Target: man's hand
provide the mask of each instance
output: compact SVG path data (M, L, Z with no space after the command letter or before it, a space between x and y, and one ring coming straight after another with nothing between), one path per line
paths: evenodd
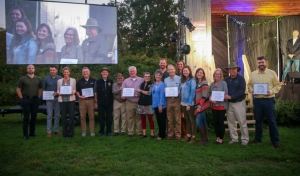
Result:
M227 95L226 95L223 97L227 100L231 99L231 96Z

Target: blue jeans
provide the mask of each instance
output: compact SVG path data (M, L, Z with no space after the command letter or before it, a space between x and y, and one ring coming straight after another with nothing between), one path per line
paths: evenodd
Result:
M54 132L59 132L59 128L60 112L60 108L59 104L58 99L59 98L55 97L55 100L48 100L46 101L47 113L47 133L50 134L52 130L52 123L53 111L54 113Z
M196 123L199 129L200 128L204 128L202 127L206 126L207 122L206 121L206 113L207 112L203 111L202 112L197 114L196 119Z
M292 65L294 62L294 70L295 72L299 72L299 66L300 60L287 59L286 61L286 65L282 78L283 82L284 81L288 72L289 72Z
M263 141L262 140L263 126L264 116L265 118L266 116L269 127L269 135L272 143L275 144L279 143L279 135L277 127L275 111L275 99L273 98L255 98L253 99L254 111L254 117L256 121L255 126L255 140L259 142Z

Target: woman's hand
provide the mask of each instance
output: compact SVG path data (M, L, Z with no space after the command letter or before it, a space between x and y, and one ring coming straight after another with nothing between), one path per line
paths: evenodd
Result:
M162 114L162 106L159 106L158 110L160 114L161 112Z

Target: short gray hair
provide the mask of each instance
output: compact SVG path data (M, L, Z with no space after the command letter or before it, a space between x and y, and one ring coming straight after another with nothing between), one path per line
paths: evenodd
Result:
M83 67L82 70L83 72L84 69L88 69L89 71L91 70L87 67Z
M128 69L128 73L130 70L131 69L133 68L136 72L137 70L138 69L134 66L130 66Z

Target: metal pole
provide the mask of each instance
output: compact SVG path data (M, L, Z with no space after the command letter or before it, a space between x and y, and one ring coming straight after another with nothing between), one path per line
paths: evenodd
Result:
M280 66L280 47L278 42L279 40L278 41L279 37L279 20L277 17L276 29L277 27L277 33L276 37L278 37L276 39L277 43L276 41L277 45L277 61L278 65L277 68L278 74L277 73L278 79L279 80L280 80L280 76L278 76L282 74L280 74L280 68L279 70Z
M231 64L230 63L230 50L229 35L229 25L228 21L229 15L226 15L226 29L227 39L227 43L228 57L228 64L227 65Z

